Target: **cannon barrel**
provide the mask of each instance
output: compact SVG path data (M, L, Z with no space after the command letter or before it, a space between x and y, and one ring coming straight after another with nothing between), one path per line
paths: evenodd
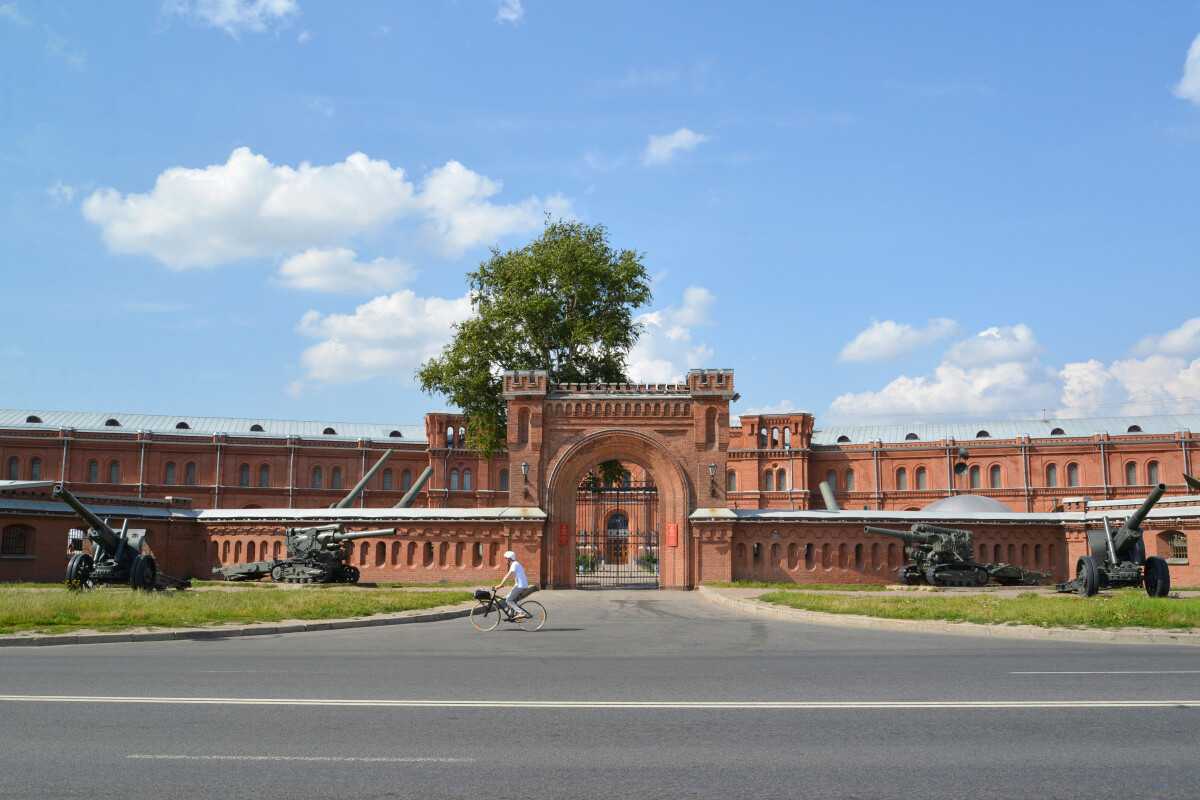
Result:
M394 507L397 508L406 508L410 507L421 490L433 474L433 466L428 466L422 473L417 480L403 497Z
M958 529L953 529L927 523L918 523L911 527L914 533L952 536L956 534L960 534L964 532ZM971 532L965 531L969 534Z
M363 490L367 484L379 471L395 451L388 449L377 462L363 477L344 498L332 507L337 508L346 508L350 506Z
M930 535L914 531L905 531L895 530L870 526L865 526L864 532L898 538L905 542L927 544L934 538Z
M380 536L393 535L397 533L397 528L344 532L342 531L323 531L317 534L317 540L323 544L334 544L343 541L360 539Z
M1126 521L1122 527L1113 538L1113 549L1119 555L1140 538L1140 527L1149 512L1165 493L1167 486L1161 483L1155 487L1147 498L1141 505Z
M818 486L827 509L830 511L840 511L840 507L836 501L833 491L828 482L823 481Z
M89 525L95 536L90 538L97 540L103 550L110 555L116 554L122 541L120 536L100 518L85 506L61 484L56 484L53 488L52 493L61 500L66 503Z

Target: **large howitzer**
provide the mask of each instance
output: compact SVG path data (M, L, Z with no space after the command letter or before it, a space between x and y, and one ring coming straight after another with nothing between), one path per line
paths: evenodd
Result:
M927 584L940 587L978 587L986 585L993 580L1002 585L1037 585L1040 580L1049 579L1050 575L1009 564L996 562L982 563L973 560L974 550L973 535L971 531L943 527L926 523L913 524L909 532L869 526L864 527L866 532L900 539L905 542L904 555L915 563L902 565L898 571L898 580L907 585Z
M399 502L395 504L394 508L410 508L420 492L433 473L433 466L427 466L417 480L406 493Z
M1166 485L1159 483L1137 510L1131 514L1120 529L1114 533L1108 518L1103 517L1103 529L1090 529L1086 531L1090 554L1079 558L1074 580L1054 585L1057 592L1076 592L1088 598L1103 589L1143 586L1150 597L1165 597L1170 591L1169 569L1165 560L1157 556L1146 557L1143 536L1140 526L1150 511L1166 492Z
M83 588L98 584L123 584L142 590L184 589L190 587L190 581L177 579L160 572L152 555L142 552L146 531L142 529L129 529L127 518L119 532L111 528L107 523L85 506L60 483L53 487L53 495L67 504L90 526L86 536L93 544L92 553L75 553L69 558L65 581L69 586Z

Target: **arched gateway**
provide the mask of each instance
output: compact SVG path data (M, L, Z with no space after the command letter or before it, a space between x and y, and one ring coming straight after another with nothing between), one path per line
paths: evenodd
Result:
M729 437L729 404L735 396L732 370L692 370L683 385L616 384L550 385L545 371L511 371L504 374L504 396L508 406L508 445L510 462L522 476L509 482L510 506L540 508L548 515L540 548L541 583L562 588L577 586L577 569L590 553L602 553L605 561L640 558L657 566L657 585L663 588L687 588L695 585L699 553L690 520L697 509L725 508L724 486L717 476L724 476ZM613 508L602 522L608 538L600 551L581 546L579 485L598 464L611 459L641 469L654 491L656 510L649 522L657 535L653 546L642 545L635 554L620 546L620 508Z

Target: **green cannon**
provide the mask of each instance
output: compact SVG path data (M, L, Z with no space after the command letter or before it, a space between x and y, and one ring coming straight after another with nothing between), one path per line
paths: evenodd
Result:
M99 584L122 584L146 591L189 588L190 581L177 579L160 572L152 555L142 552L146 531L142 529L129 529L126 518L119 533L84 505L60 483L53 487L53 495L71 507L88 525L87 537L93 544L92 553L75 553L69 558L66 576L68 586L84 588Z
M1146 499L1114 534L1108 517L1103 517L1103 529L1090 529L1086 531L1090 554L1078 559L1074 580L1054 585L1057 592L1075 592L1086 597L1095 596L1101 589L1143 586L1150 597L1166 597L1170 589L1169 569L1165 560L1157 556L1147 557L1141 526L1150 511L1166 492L1166 485L1159 483Z
M902 565L898 571L898 580L907 585L927 584L940 587L978 587L986 585L993 580L1002 585L1037 585L1040 580L1049 579L1051 575L1004 563L980 563L973 560L974 550L972 531L948 528L926 523L917 523L907 531L866 526L864 530L868 533L897 538L905 542L904 555L914 563Z
M365 473L363 477L342 500L335 504L331 505L331 508L348 508L361 493L369 482L382 468L394 452L392 449L388 449L370 470Z
M410 508L415 501L419 493L433 474L433 466L428 466L402 498L394 507L397 508Z

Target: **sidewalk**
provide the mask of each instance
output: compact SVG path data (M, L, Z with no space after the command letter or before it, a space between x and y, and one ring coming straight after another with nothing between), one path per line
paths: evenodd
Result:
M757 601L757 597L771 591L766 589L718 588L699 586L696 591L702 598L719 606L744 613L778 619L824 625L917 633L935 633L1005 638L1117 643L1200 645L1200 633L1140 628L1102 629L1045 628L1029 625L990 625L973 623L918 620L901 620L800 610ZM1031 587L1014 587L1011 592L1029 591ZM1003 595L1005 590L995 593Z

